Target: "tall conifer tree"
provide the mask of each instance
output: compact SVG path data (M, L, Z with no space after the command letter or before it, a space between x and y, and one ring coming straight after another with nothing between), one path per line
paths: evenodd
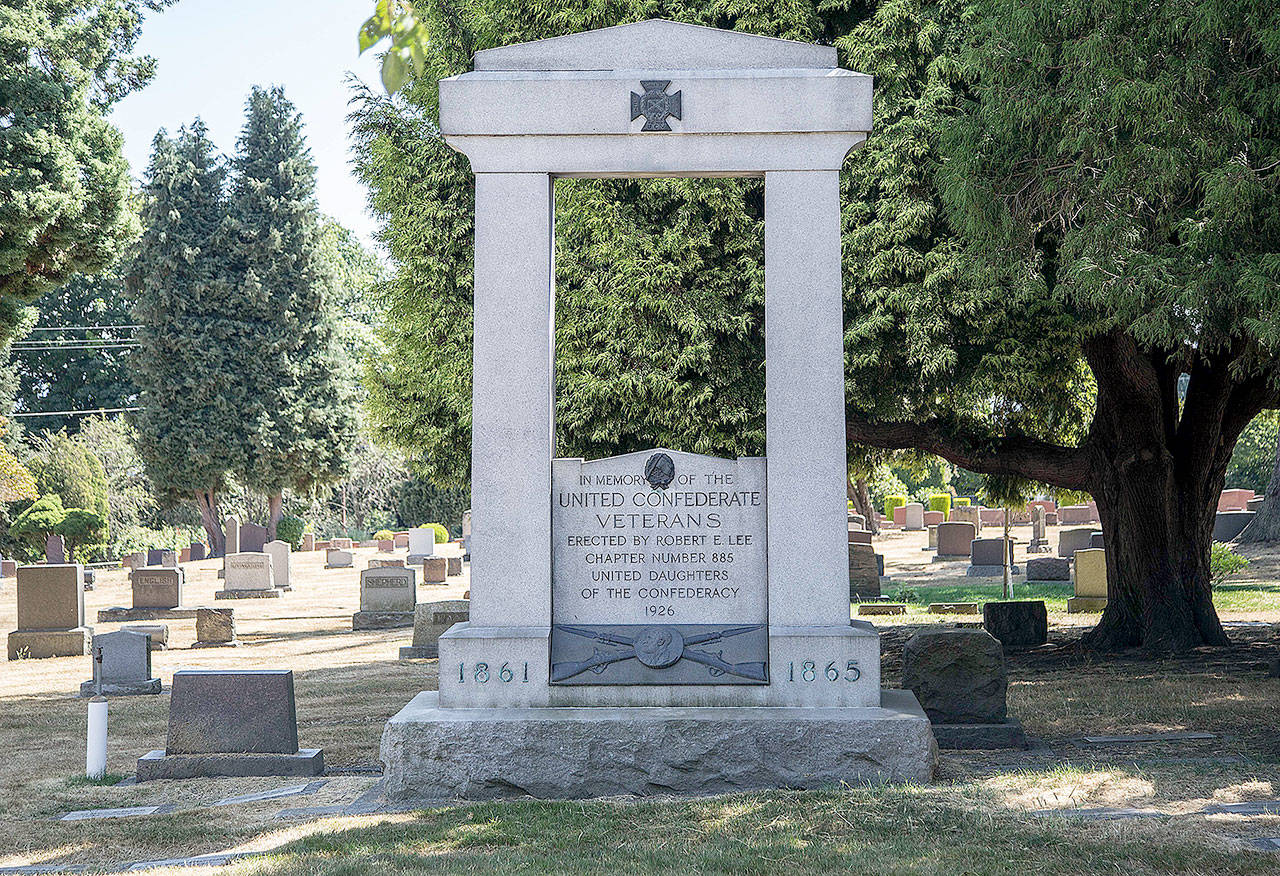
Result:
M225 489L228 474L243 465L242 417L245 406L240 350L245 346L244 331L228 299L229 281L223 225L226 211L224 170L201 120L181 130L175 143L162 131L156 136L147 177L146 229L129 279L136 292L137 340L141 343L132 360L141 409L137 417L138 447L154 485L172 500L194 497L213 550L221 552L225 544L217 495Z
M274 538L275 526L283 514L283 490L303 490L338 479L346 467L346 454L356 435L354 399L335 337L332 303L336 288L332 268L320 253L321 227L314 194L316 170L305 142L300 116L280 88L254 88L247 102L247 116L233 163L230 211L235 231L233 250L238 284L234 297L237 313L254 341L252 374L243 424L247 440L241 480L269 495L269 535Z

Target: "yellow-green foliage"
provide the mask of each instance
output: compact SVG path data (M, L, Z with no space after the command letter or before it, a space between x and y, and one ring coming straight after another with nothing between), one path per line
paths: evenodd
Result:
M929 510L942 512L944 516L949 514L952 504L952 496L949 494L936 494L928 496L928 502Z
M895 508L906 505L906 497L901 495L891 495L885 497L885 503L884 505L886 518L892 520Z
M436 544L441 544L449 541L449 533L446 527L438 523L432 523L427 526L434 530L434 540Z
M387 529L380 529L374 535L374 539L378 541L389 540L394 539L394 533Z
M970 506L971 502L969 498L963 497L958 497L954 499L953 504L957 506Z

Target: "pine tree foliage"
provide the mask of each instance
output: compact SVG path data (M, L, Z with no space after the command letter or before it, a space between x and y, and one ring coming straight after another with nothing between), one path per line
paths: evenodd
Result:
M157 491L171 502L194 495L206 497L205 524L215 548L221 544L221 528L211 500L226 487L228 473L242 469L247 457L243 440L247 382L256 365L242 355L249 341L230 296L234 285L227 254L225 165L217 155L203 123L198 120L172 140L162 131L156 136L146 184L145 231L129 278L136 292L137 348L131 360L141 408L136 419L138 448Z
M354 402L349 382L343 379L342 357L335 338L333 301L336 291L335 274L320 252L321 228L314 193L316 171L304 139L301 117L280 88L254 88L247 101L246 119L234 161L229 206L234 228L231 249L237 283L230 302L247 343L242 351L248 370L239 373L246 382L242 427L246 432L245 455L237 470L245 483L277 496L287 487L303 491L341 476L355 432Z
M123 245L138 234L136 217L129 203L131 185L120 134L105 118L112 104L149 81L154 72L154 61L131 54L139 36L144 10L168 4L135 0L12 0L0 5L0 180L4 180L0 211L0 341L7 341L20 322L21 307L66 282L74 273L94 273L110 266Z

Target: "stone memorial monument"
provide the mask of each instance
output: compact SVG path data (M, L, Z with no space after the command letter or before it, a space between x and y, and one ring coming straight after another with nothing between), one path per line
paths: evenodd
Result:
M416 606L414 620L414 631L412 645L400 647L399 659L421 659L438 657L438 638L455 624L469 621L469 599L459 599L420 603Z
M353 630L408 627L414 625L414 612L417 601L415 570L403 567L384 566L369 568L360 572L360 610L353 615Z
M193 644L192 648L223 647L232 647L238 645L235 634L234 610L230 608L198 608L196 612L196 640Z
M1068 613L1087 612L1099 612L1105 609L1108 599L1108 585L1106 551L1100 547L1076 550L1074 558L1074 595L1067 600L1067 609Z
M173 675L166 748L149 752L137 761L137 780L192 778L206 776L314 776L324 773L322 749L299 749L292 670L180 670Z
M262 552L267 541L267 527L249 521L241 525L239 535L239 551L243 553L254 552Z
M235 515L230 515L225 520L225 545L224 556L240 552L240 527L241 525L239 517Z
M330 547L326 549L326 563L324 568L328 569L337 568L352 568L354 561L352 551Z
M270 556L274 586L281 591L287 592L291 590L292 556L292 546L287 542L278 539L265 544L262 551Z
M216 599L265 598L279 597L281 591L275 587L271 555L259 552L242 552L228 555L224 558L225 581L223 589L214 593Z
M425 559L434 555L435 551L435 533L433 529L428 527L418 527L408 530L408 563L417 565Z
M439 691L422 692L388 722L382 741L385 789L393 799L715 792L776 786L807 787L878 779L928 781L936 764L936 747L927 718L911 692L880 689L879 637L869 622L849 621L839 169L871 128L871 78L838 68L835 48L661 21L645 22L477 52L473 72L440 81L441 130L450 146L466 154L475 173L474 337L470 618L439 637ZM766 459L717 459L659 448L599 461L553 458L554 181L556 177L752 176L764 179Z
M150 635L128 629L93 635L91 652L93 677L80 685L80 696L89 697L100 694L107 696L160 694L162 689L161 678L151 676Z
M185 573L183 569L159 566L149 567L133 570L130 574L133 604L134 609L176 609L182 604L183 590L185 582Z
M83 655L90 653L92 628L85 625L83 569L79 564L24 565L17 569L17 630L9 633L7 639L8 660Z

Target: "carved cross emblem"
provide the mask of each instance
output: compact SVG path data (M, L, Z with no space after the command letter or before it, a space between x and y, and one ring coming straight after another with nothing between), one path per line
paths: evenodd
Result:
M640 81L645 93L639 94L631 91L631 121L643 115L646 121L641 130L645 132L654 131L672 131L666 120L670 116L682 120L682 92L678 91L668 96L665 92L671 81L652 81Z

